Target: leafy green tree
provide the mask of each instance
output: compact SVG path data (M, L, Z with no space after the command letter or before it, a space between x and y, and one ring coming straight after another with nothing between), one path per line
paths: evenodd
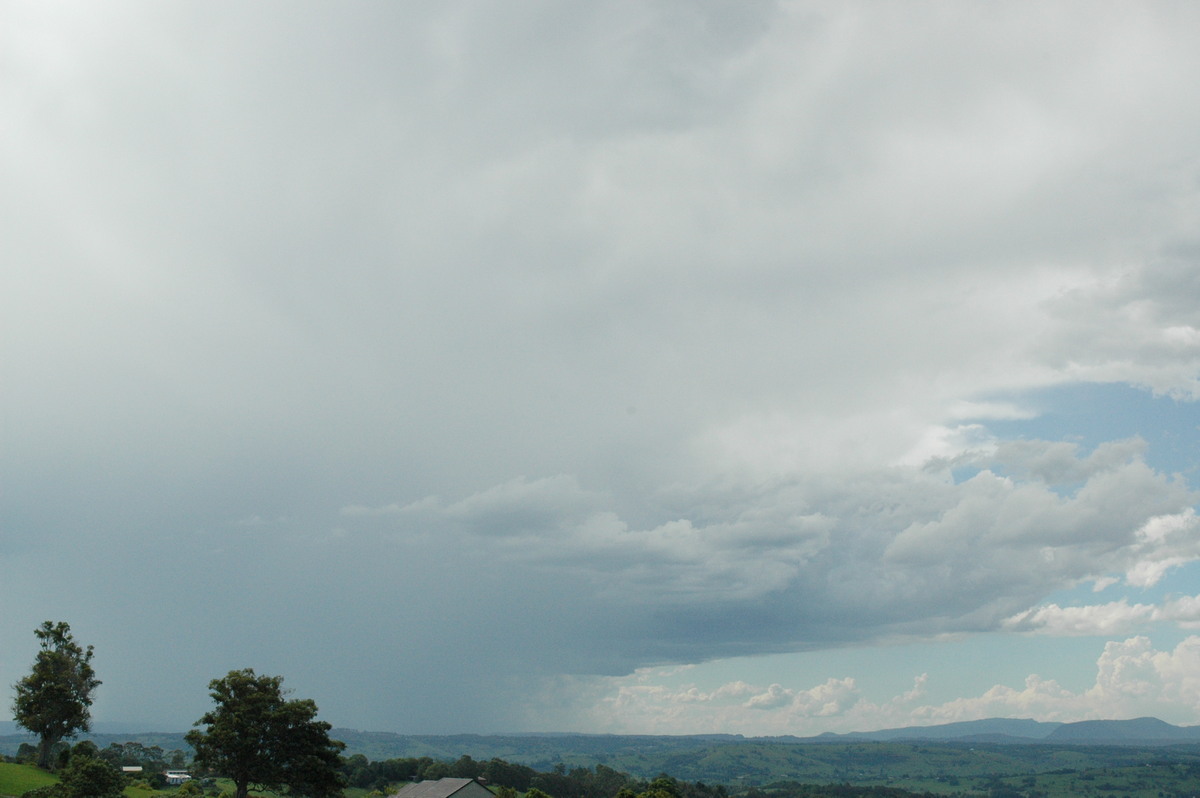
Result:
M85 740L78 743L69 750L69 755L68 759L72 759L76 757L85 757L96 758L102 755L95 743L89 740Z
M231 779L236 786L235 798L246 798L252 785L257 789L313 798L327 798L341 795L343 784L340 769L340 753L345 744L329 739L330 724L316 720L317 708L313 700L286 700L281 676L258 675L251 669L229 671L225 677L211 681L209 686L216 708L201 717L185 738L195 751L194 761L200 766Z
M528 790L536 773L532 767L510 763L498 758L492 758L485 766L481 775L486 778L489 784L513 787L518 793Z
M437 780L443 778L449 777L453 774L450 766L447 762L433 761L420 770L420 778L424 780Z
M61 772L59 785L63 798L121 798L127 782L123 774L99 757L76 751L65 768Z
M45 621L35 632L40 644L31 672L14 686L16 694L12 707L16 723L39 737L37 764L44 769L49 766L52 749L57 742L90 728L90 709L95 689L102 683L96 678L92 666L93 646L82 648L74 639L67 623Z
M451 766L451 776L459 778L469 778L474 779L479 777L482 772L484 767L484 763L478 762L468 755L464 754Z
M20 763L27 764L35 762L37 758L38 752L38 747L26 742L22 742L18 748L16 756L16 761Z
M71 751L60 771L59 782L24 792L21 798L122 798L126 782L125 776L109 762L97 755L95 745L81 744Z
M679 782L665 773L660 775L650 782L648 789L642 794L650 798L680 798Z
M190 779L179 786L176 792L177 798L199 798L205 794L197 779Z

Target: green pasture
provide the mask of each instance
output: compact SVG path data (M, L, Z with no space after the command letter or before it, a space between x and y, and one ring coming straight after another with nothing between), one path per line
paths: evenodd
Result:
M56 783L58 778L31 765L0 763L0 796L19 796L29 790Z
M17 798L29 790L57 783L58 778L31 765L0 762L0 798ZM129 785L124 791L126 798L168 798L176 793L175 789L157 791ZM352 788L345 790L345 798L365 798L367 790ZM225 779L218 779L217 784L220 789L232 794L234 790L233 783ZM260 794L252 791L251 796L260 795L264 798L277 798L271 793Z

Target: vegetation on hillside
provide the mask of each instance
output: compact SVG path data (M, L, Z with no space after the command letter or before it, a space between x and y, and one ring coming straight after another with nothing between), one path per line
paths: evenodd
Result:
M485 779L499 798L720 798L812 798L816 796L961 796L973 798L1056 798L1075 795L1102 798L1168 798L1200 794L1200 746L1175 746L1155 749L1042 746L971 746L959 744L864 743L791 746L798 751L757 751L760 745L746 742L742 760L732 758L722 745L700 758L715 768L771 760L777 769L763 781L736 779L728 782L640 776L606 765L568 767L561 763L544 771L495 757L478 761L467 754L451 760L422 757L371 760L359 752L344 758L339 768L353 798L387 796L409 781L455 776ZM57 780L53 776L27 765L0 765L0 796L14 796ZM191 784L186 792L203 792L211 796L234 792L232 783L217 780ZM787 753L809 756L812 776L790 777L782 774L797 763ZM154 792L144 777L139 791L126 789L126 798L156 798L170 793ZM831 762L841 767L844 779L829 778ZM100 754L121 749L125 746L111 746ZM136 753L141 746L131 743L129 750ZM5 774L20 774L20 783ZM848 768L856 763L861 767L853 773ZM756 750L763 760L747 755Z
M339 730L335 741L311 700L286 698L282 677L257 675L252 669L233 671L209 685L215 705L187 735L135 735L138 739L110 740L104 749L88 738L72 746L65 740L87 730L92 693L100 683L91 668L92 649L75 644L67 624L46 622L35 632L42 646L30 674L15 686L14 714L18 722L37 736L37 746L21 736L8 741L16 762L0 763L0 798L250 798L250 789L298 798L383 798L410 781L455 777L480 779L500 798L770 798L957 796L964 798L1054 798L1083 795L1092 798L1171 798L1200 795L1200 744L1125 746L984 743L751 740L729 735L679 737L587 735L406 737ZM168 790L164 770L186 768L200 777ZM121 767L141 767L132 785ZM417 755L396 756L397 748Z

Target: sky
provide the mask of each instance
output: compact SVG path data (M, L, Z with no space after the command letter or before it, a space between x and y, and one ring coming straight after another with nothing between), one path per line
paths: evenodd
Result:
M29 670L42 620L67 620L80 643L95 645L95 722L182 731L208 709L207 682L239 667L277 675L336 727L418 734L532 732L815 734L998 717L1059 721L1150 716L1200 725L1200 35L1196 3L542 2L0 2L0 682L11 685Z

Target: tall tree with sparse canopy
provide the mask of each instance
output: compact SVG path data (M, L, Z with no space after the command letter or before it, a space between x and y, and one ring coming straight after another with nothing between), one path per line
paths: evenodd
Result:
M231 779L236 786L236 798L246 798L250 788L312 798L328 798L341 795L343 783L340 771L342 742L329 739L330 724L316 720L317 708L312 699L286 700L280 676L256 675L253 669L230 671L224 678L213 680L209 685L216 707L201 718L185 738L195 751L195 762L208 770Z
M67 623L46 621L34 632L41 643L31 673L14 686L16 694L13 704L14 719L21 726L39 737L37 762L40 768L48 768L51 750L55 743L90 729L90 708L95 690L100 684L91 665L93 646L82 648L74 639Z

